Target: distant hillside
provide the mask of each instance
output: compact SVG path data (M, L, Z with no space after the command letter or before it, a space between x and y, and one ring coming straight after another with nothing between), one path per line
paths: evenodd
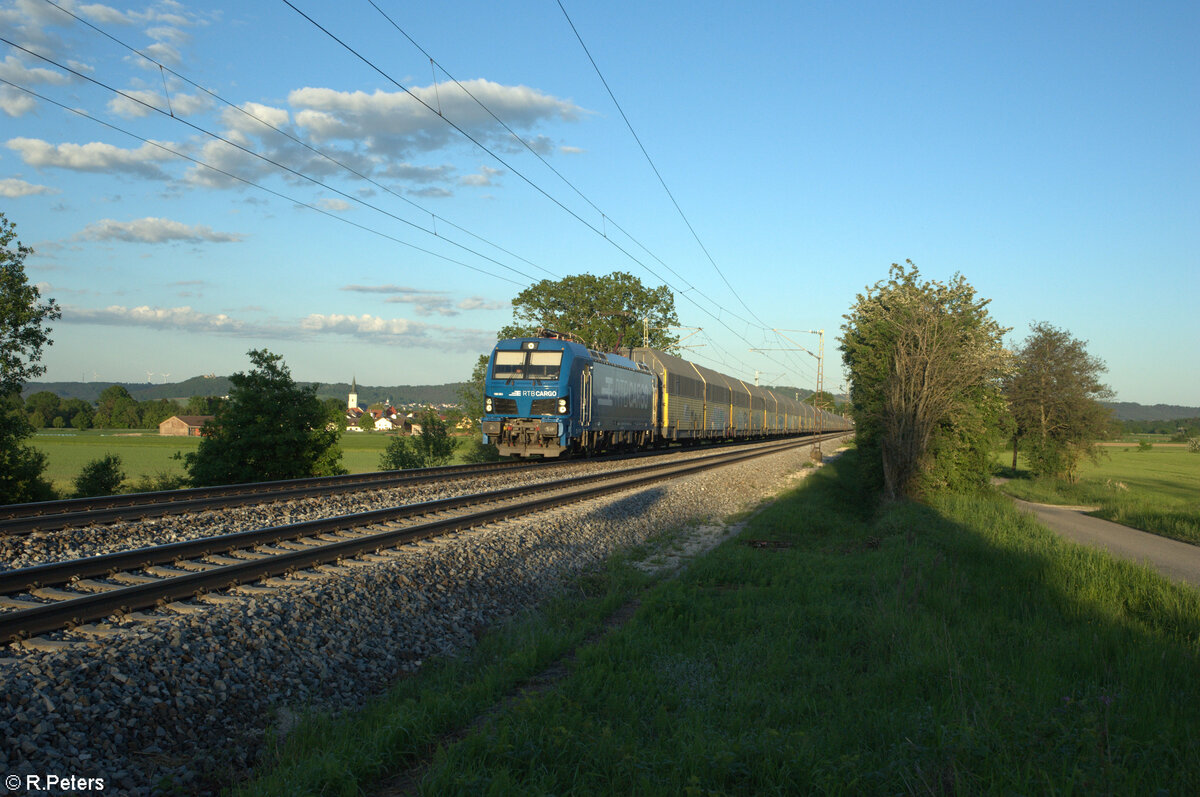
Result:
M1144 421L1164 421L1200 417L1200 407L1193 407L1159 404L1149 406L1130 402L1105 402L1105 405L1115 410L1117 420Z
M231 385L227 376L197 376L181 382L160 384L113 382L32 382L27 384L21 395L25 398L34 393L48 390L62 398L76 398L91 402L96 402L103 391L114 384L122 385L137 401L165 399L187 399L193 396L223 396L228 394ZM397 404L454 404L458 402L458 390L463 383L453 383L441 385L394 386L378 386L358 385L359 403L365 405L390 400ZM320 383L317 392L319 397L346 400L350 390L350 383Z

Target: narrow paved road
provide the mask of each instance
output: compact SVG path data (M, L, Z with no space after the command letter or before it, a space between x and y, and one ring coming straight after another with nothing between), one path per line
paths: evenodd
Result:
M1089 516L1074 508L1036 504L1013 498L1018 507L1036 515L1039 521L1051 529L1076 542L1107 550L1116 556L1147 564L1172 579L1200 587L1200 547L1148 533L1102 519Z

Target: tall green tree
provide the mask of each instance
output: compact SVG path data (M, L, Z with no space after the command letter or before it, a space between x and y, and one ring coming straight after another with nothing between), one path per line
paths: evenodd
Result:
M43 349L51 344L49 321L61 318L61 311L53 299L42 301L39 289L27 281L23 262L34 251L17 240L16 227L0 212L0 503L26 502L53 498L53 489L42 477L46 464L45 455L24 443L35 432L26 414L19 394L26 381L44 374L46 368L39 364Z
M166 398L158 400L150 400L137 403L138 423L137 428L154 429L162 422L173 416L179 414L179 406Z
M280 356L265 350L253 350L248 353L253 367L249 372L232 374L229 399L218 407L214 419L204 426L199 448L185 456L185 464L194 485L201 486L343 474L337 431L328 428L328 412L316 395L317 385L297 386Z
M40 391L29 396L25 399L25 408L30 417L31 422L35 426L41 427L50 425L54 418L64 414L62 407L62 401L55 393L48 391ZM34 419L35 415L39 416L41 423Z
M670 351L678 342L678 336L668 328L678 324L673 294L667 286L648 288L636 277L623 271L598 277L590 274L572 275L559 280L542 280L519 293L513 300L513 322L500 331L500 338L531 336L541 327L570 334L591 348L602 351L614 351L619 347L642 346L644 333L648 329L650 347Z
M322 404L326 412L326 424L327 428L334 429L339 432L344 432L347 427L347 406L345 401L331 397L322 400Z
M138 403L124 386L114 384L103 390L97 401L97 409L93 419L95 427L111 429L124 429L139 428L141 424L141 415L139 410Z
M94 410L90 403L78 398L64 400L62 406L67 424L73 428L81 430L91 428L94 415Z
M1075 339L1066 331L1044 322L1031 324L1031 333L1015 353L1015 369L1006 381L1005 392L1015 424L1013 435L1013 466L1015 470L1019 440L1029 442L1028 456L1032 471L1037 475L1059 477L1073 482L1082 457L1096 458L1098 451L1096 443L1110 432L1112 411L1099 402L1113 397L1113 392L1099 380L1106 367L1102 360L1088 354L1085 342Z
M959 274L946 283L923 280L916 266L907 260L905 266L891 264L890 277L858 295L842 329L840 346L850 377L850 398L860 447L872 450L885 499L915 496L925 489L946 486L957 488L986 483L988 449L999 431L1004 412L1001 382L1009 367L1009 356L1001 344L1005 330L988 315L987 304Z
M34 251L16 239L16 226L0 212L0 396L20 391L26 382L43 374L46 368L39 364L43 348L52 344L48 322L61 317L61 310L52 298L42 303L39 288L29 284L24 271L24 261Z

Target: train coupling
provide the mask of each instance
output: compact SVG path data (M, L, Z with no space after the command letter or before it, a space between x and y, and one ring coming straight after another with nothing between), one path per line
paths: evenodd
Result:
M501 456L530 456L559 457L564 449L560 441L562 426L561 422L532 419L510 419L502 422L491 422L500 428L497 433L484 429L493 439Z

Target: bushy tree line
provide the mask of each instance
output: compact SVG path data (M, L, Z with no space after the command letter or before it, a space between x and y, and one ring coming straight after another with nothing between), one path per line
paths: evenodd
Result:
M29 395L23 404L29 423L35 428L112 429L153 429L163 421L175 415L213 415L222 400L218 397L191 397L185 407L166 399L136 401L124 386L112 385L102 392L95 404L76 398L64 399L49 391L42 391Z
M990 452L1004 436L1012 437L1014 450L1023 443L1030 454L1031 470L1037 475L1073 479L1081 457L1096 455L1095 442L1109 433L1112 413L1099 402L1112 394L1099 380L1105 364L1087 353L1085 344L1048 323L1034 323L1026 340L1011 352L1002 341L1007 330L990 317L988 304L960 274L945 283L922 279L917 267L908 260L905 266L893 264L888 278L860 293L846 318L839 344L850 376L850 399L859 446L869 452L867 479L875 482L887 500L918 496L929 489L979 487L990 476Z
M1181 418L1170 420L1147 420L1141 421L1129 420L1117 421L1122 434L1158 434L1171 435L1171 442L1186 442L1187 440L1200 437L1200 418Z

